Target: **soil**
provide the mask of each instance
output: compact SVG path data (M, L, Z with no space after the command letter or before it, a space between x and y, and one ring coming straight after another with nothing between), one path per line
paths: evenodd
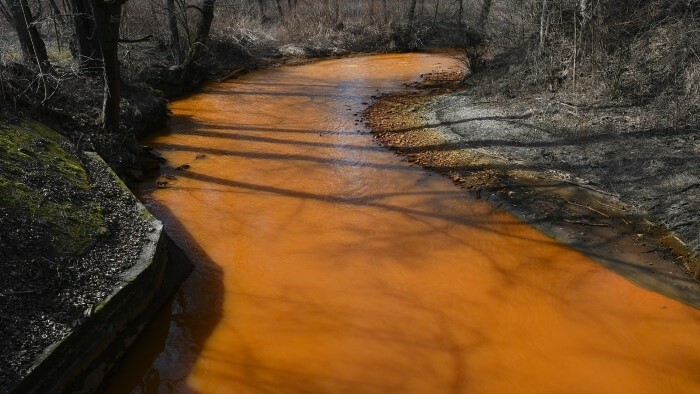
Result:
M380 142L408 160L449 177L459 186L469 190L472 195L509 210L559 241L580 250L601 263L643 286L700 308L700 283L692 277L699 271L697 251L700 244L700 191L698 183L700 171L700 132L689 128L674 130L644 128L644 122L632 116L643 111L631 108L578 108L555 97L485 98L460 85L461 74L424 74L424 81L415 85L413 90L381 97L364 114ZM628 124L628 127L613 127L617 124Z
M49 250L37 250L37 244L52 242L47 239L37 239L27 243L22 235L47 233L41 222L31 223L16 223L18 216L4 208L0 209L0 227L7 229L24 229L20 232L14 231L0 231L0 321L0 349L0 392L9 392L28 371L36 358L50 345L66 337L70 331L88 317L92 308L107 297L121 281L120 275L135 264L146 241L146 233L152 230L135 209L137 201L132 195L120 187L109 174L108 169L104 164L83 158L89 177L89 188L83 195L100 205L106 234L102 236L84 253L77 255L55 253ZM24 181L32 188L31 182ZM37 182L43 179L37 176Z

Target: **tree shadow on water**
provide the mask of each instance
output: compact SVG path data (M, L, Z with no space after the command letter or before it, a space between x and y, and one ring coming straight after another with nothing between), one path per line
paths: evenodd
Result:
M180 391L182 387L186 387L186 379L190 374L206 340L211 334L223 316L223 306L224 288L221 269L197 243L183 224L171 210L162 204L146 203L150 211L163 222L168 234L194 265L194 270L181 286L177 292L162 308L154 320L145 327L143 332L105 380L102 386L110 393L152 393L161 392L160 388L168 388L169 392Z

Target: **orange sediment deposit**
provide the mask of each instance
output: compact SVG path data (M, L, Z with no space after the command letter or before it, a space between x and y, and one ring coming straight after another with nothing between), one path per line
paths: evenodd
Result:
M577 252L559 244L508 213L468 196L446 179L411 164L379 145L358 118L373 95L399 90L427 71L459 69L453 57L433 54L397 54L349 58L255 72L227 82L206 87L202 92L172 104L173 118L168 128L145 142L160 150L177 176L161 188L147 183L140 192L148 206L165 223L172 237L197 260L198 267L165 313L131 354L113 380L114 387L209 392L320 392L374 393L499 392L698 392L700 388L700 310L638 287Z

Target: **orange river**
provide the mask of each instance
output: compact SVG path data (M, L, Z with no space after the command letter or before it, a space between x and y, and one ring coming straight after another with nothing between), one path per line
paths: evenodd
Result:
M469 197L447 179L408 163L378 145L358 116L376 94L400 90L426 72L459 67L451 56L435 54L394 54L344 58L253 72L238 79L206 86L201 92L170 104L173 115L168 127L144 142L162 152L171 167L190 165L161 189L150 182L139 191L148 207L162 220L175 240L194 260L196 268L174 299L140 339L107 385L115 392L294 393L700 393L700 310L638 287L574 250L561 245L506 212Z

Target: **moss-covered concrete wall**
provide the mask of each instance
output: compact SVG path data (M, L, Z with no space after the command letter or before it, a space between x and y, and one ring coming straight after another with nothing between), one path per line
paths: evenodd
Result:
M34 244L29 249L18 243L14 247L23 253L30 251L75 255L83 254L99 237L104 236L107 231L100 205L91 195L89 177L67 140L59 134L37 122L26 120L13 124L0 124L0 208L11 210L16 231L25 231L24 236L14 237L16 243L24 241Z
M98 388L102 380L144 327L177 289L191 269L190 263L164 233L162 224L151 215L142 204L135 207L148 220L153 229L136 265L122 275L122 282L106 300L94 307L89 317L72 331L66 338L48 347L13 392L38 393L84 391L91 392ZM83 175L78 168L74 168L66 166L77 186L83 179ZM126 188L115 174L111 173L115 181ZM92 160L102 160L96 155L92 155ZM3 189L9 194L10 189Z

